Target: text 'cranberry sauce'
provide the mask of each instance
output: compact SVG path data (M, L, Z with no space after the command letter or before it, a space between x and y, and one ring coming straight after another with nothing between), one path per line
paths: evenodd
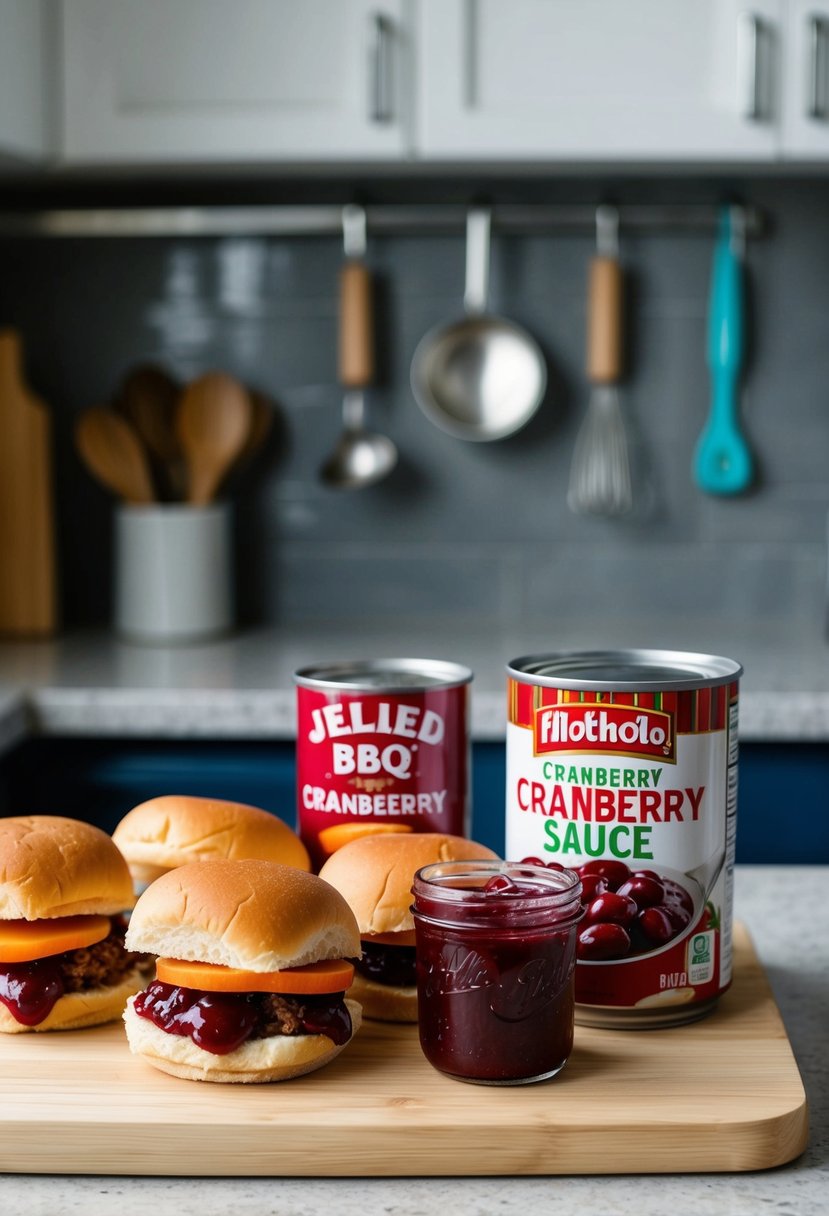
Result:
M572 1049L574 1020L574 975L577 927L582 915L579 877L574 873L499 861L440 862L419 870L413 885L416 940L419 1033L423 1052L435 1068L460 1080L492 1085L522 1084L552 1077L563 1067Z
M317 995L285 996L266 993L235 993L202 991L164 983L156 980L134 999L133 1010L168 1034L190 1037L199 1048L217 1055L225 1055L235 1050L248 1040L265 1038L274 1035L325 1034L337 1047L348 1043L352 1033L351 1018L341 993Z

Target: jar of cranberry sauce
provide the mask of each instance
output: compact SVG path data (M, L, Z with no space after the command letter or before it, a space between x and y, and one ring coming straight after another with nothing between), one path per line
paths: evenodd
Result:
M459 1080L489 1085L523 1084L552 1077L564 1066L573 1045L576 932L581 915L579 877L571 871L496 861L460 861L435 863L418 870L413 884L416 947L419 1033L423 1053L436 1069Z

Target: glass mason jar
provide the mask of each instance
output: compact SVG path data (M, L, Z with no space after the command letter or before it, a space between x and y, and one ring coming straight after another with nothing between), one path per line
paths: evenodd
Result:
M525 1084L554 1076L565 1064L573 1044L576 931L581 916L580 881L575 872L524 864L485 860L441 862L419 869L413 883L417 963L418 1015L421 1047L430 1063L440 1071L461 1080L490 1085Z

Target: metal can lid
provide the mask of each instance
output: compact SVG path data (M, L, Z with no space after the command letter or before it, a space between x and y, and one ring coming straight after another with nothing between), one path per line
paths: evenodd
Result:
M353 691L403 693L467 684L473 680L473 672L463 665L441 660L410 658L391 658L372 660L354 660L303 667L294 673L294 682L301 687L325 691Z
M511 677L541 686L601 691L677 691L716 686L736 681L743 672L742 666L734 660L720 656L671 650L627 649L555 653L520 657L507 664L507 672Z

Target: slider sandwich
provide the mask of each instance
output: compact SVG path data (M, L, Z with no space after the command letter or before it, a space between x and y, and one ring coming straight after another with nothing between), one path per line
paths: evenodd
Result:
M220 858L240 859L253 858L274 861L308 871L311 867L308 852L296 833L276 816L259 808L230 801L183 795L164 795L145 801L128 812L115 829L113 839L127 861L138 888L149 883L170 870L192 862Z
M489 859L498 857L490 849L466 838L435 833L369 836L345 845L326 860L319 875L342 894L356 916L362 942L362 956L354 960L356 972L352 991L367 1018L398 1022L417 1022L417 1005L414 922L410 910L414 875L422 867L439 861Z
M119 1018L128 997L141 989L152 966L151 961L126 949L124 939L126 923L121 913L135 901L127 864L107 834L89 824L58 816L29 816L0 819L0 1033L84 1028Z
M345 960L360 952L358 925L345 900L324 881L304 871L264 860L212 860L185 865L156 879L138 899L130 921L127 940L131 949L157 954L157 979L128 1003L124 1018L130 1049L162 1071L182 1078L220 1082L270 1082L296 1077L326 1065L348 1044L360 1025L361 1005L345 997L353 978L353 965Z

